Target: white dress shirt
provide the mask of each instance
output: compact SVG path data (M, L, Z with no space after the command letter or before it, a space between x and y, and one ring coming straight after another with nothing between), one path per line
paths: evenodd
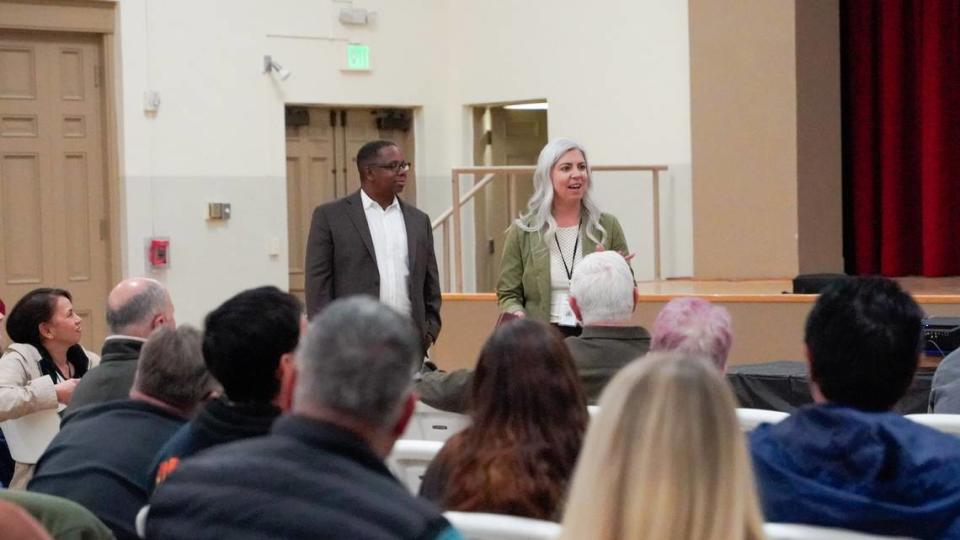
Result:
M361 189L360 193L365 215L372 239L380 278L379 297L382 302L407 315L411 314L411 305L408 290L409 268L407 238L404 217L396 196L391 205L384 209Z

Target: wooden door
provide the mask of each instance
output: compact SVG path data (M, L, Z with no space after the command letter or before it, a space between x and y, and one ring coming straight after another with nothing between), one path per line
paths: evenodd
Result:
M360 187L359 173L356 166L356 155L362 145L369 141L384 138L394 141L401 145L407 160L412 160L412 141L410 151L405 146L406 140L398 140L396 131L378 131L373 108L341 109L326 107L308 107L309 125L288 126L286 131L289 279L291 293L304 300L304 272L306 247L313 210L319 205L353 193ZM404 201L415 205L415 176L411 170L405 190Z
M336 114L330 108L309 108L310 125L292 126L286 128L286 164L288 211L288 246L290 291L304 301L304 265L307 239L313 211L316 206L337 199L336 177L334 121L330 116Z
M48 286L65 288L72 293L77 313L84 319L83 345L96 351L107 333L104 308L107 291L109 257L107 221L102 82L102 51L96 35L0 31L0 285L0 295L10 307L30 289Z
M494 291L498 275L505 231L524 209L533 191L531 175L520 175L515 177L512 189L508 178L499 178L485 189L485 202L482 215L476 214L478 229L484 231L485 237L484 246L478 249L477 268L478 291ZM491 118L491 145L492 165L535 165L540 151L547 142L547 111L535 110L511 110L493 106L490 110Z

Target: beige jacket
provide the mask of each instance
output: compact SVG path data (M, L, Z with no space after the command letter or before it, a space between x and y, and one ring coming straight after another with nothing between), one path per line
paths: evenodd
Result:
M17 418L40 410L57 408L58 404L53 379L49 376L41 376L39 364L41 357L40 352L30 344L13 343L7 348L0 360L0 421ZM90 361L89 369L99 364L100 357L92 352L84 350Z

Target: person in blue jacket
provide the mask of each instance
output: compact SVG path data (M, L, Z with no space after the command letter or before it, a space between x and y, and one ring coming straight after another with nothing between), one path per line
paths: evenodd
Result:
M767 522L789 522L850 529L876 534L899 535L923 539L960 538L960 440L918 424L890 410L911 384L921 349L921 308L892 280L877 277L844 279L824 291L806 320L805 337L811 391L816 404L802 407L777 425L762 425L750 435L750 444L764 512Z

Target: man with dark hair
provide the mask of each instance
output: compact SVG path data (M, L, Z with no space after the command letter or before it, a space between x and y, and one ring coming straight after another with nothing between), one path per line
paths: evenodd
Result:
M825 289L806 320L805 340L814 405L802 407L777 425L762 425L751 434L750 443L766 520L846 528L878 534L928 538L960 538L960 440L906 419L890 410L910 386L920 355L922 310L910 296L889 279L875 277L843 279Z
M336 301L313 320L296 356L296 376L284 380L284 385L294 385L292 413L276 420L269 435L215 447L184 462L154 493L146 525L146 538L283 538L287 539L354 538L449 540L462 539L432 504L412 496L388 470L383 461L411 418L414 409L413 376L421 361L421 345L408 318L370 298L356 297Z
M143 347L130 399L91 405L65 419L60 430L38 462L35 474L27 490L71 499L89 509L109 527L119 539L136 539L134 520L140 508L147 503L149 493L145 473L158 450L218 386L203 364L200 332L187 325L176 329L164 328L154 333Z
M196 418L178 431L158 453L155 466L151 470L151 481L162 482L179 464L181 460L209 447L237 440L266 434L281 410L288 408L291 396L280 392L282 380L293 373L293 355L299 340L303 320L302 305L298 299L272 286L266 286L240 292L206 316L203 340L203 356L208 369L223 387L224 395L207 403Z
M71 415L78 409L86 405L127 398L133 383L141 348L153 331L164 326L175 327L174 309L169 293L161 283L149 278L137 277L123 280L108 294L106 318L111 334L104 340L100 365L82 378L74 391L65 415Z
M305 289L308 317L313 317L335 299L360 294L369 295L411 317L415 324L424 352L435 342L439 334L441 296L430 220L426 214L400 200L397 196L404 188L410 166L397 145L389 141L378 140L367 143L358 152L357 159L361 188L349 196L317 207L313 215L307 246L305 265Z

